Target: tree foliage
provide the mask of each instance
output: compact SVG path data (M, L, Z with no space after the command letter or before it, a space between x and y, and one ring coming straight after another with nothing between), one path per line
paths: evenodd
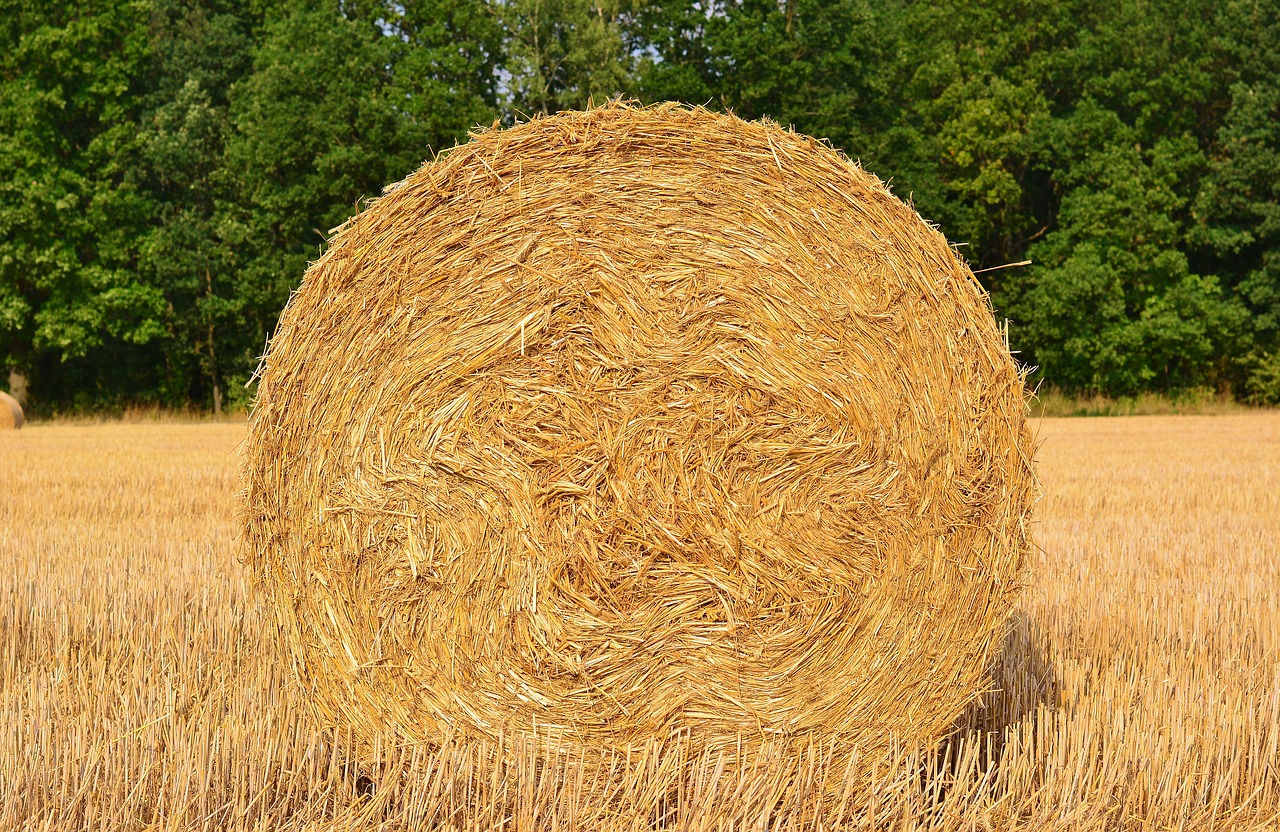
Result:
M369 198L475 128L623 96L649 101L678 100L771 119L829 140L882 177L955 241L988 286L999 314L1010 318L1010 339L1040 379L1067 391L1118 395L1209 386L1255 401L1280 401L1280 17L1280 0L1117 0L940 0L927 4L895 0L420 0L89 0L76 4L0 1L0 365L26 374L36 410L89 409L132 403L219 408L247 401L246 383L283 304L331 230Z

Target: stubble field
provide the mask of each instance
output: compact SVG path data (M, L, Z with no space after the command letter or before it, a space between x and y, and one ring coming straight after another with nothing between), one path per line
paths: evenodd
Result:
M316 730L274 646L270 614L258 606L236 557L237 425L158 423L80 426L38 424L0 436L0 829L573 828L572 819L530 798L504 816L496 804L467 813L442 798L483 777L456 748L449 757L390 751L382 769L361 768L346 754L344 737ZM1040 421L1039 470L1046 496L1038 508L1032 578L993 673L994 690L962 717L945 748L924 760L909 756L879 787L874 819L865 806L845 814L846 825L901 829L1276 829L1280 816L1280 413L1222 416ZM674 817L673 828L717 828L687 804ZM774 814L778 828L803 828L804 812ZM523 783L511 782L497 790L517 795Z

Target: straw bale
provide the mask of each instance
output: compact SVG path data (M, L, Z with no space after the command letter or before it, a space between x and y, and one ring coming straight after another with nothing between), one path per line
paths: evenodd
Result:
M13 430L20 429L24 423L24 412L18 401L7 392L0 391L0 430Z
M670 105L650 109L617 104L484 131L418 170L341 227L288 304L264 361L245 457L245 554L272 605L295 668L321 718L365 737L427 743L547 737L547 751L586 760L671 737L737 766L764 749L829 747L834 760L885 756L892 745L937 740L984 687L988 659L1000 643L1022 579L1034 485L1022 379L980 286L943 237L871 175L826 145L769 124Z

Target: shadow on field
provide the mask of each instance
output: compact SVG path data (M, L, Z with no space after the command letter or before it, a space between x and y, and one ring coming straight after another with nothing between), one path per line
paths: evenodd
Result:
M1044 636L1038 623L1020 610L1013 615L1001 652L995 659L991 668L991 690L974 702L956 726L991 732L1000 732L1034 714L1042 704L1052 706L1058 698L1058 679L1046 654Z
M1037 719L1041 710L1052 710L1059 700L1059 681L1046 652L1042 630L1037 622L1019 609L1012 618L1000 653L995 657L989 670L990 680L988 691L973 701L957 720L938 752L938 756L922 773L922 787L940 797L965 769L969 770L966 777L991 773L998 768L1010 734L1021 730L1020 726Z

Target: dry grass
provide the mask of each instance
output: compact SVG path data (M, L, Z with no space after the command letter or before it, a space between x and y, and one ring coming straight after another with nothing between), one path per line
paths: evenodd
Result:
M1256 409L1216 391L1201 388L1188 390L1174 395L1147 393L1129 397L1113 398L1101 395L1085 396L1070 396L1048 387L1041 387L1030 403L1033 416L1041 418L1085 416L1091 417L1120 416L1213 415L1245 414Z
M799 761L815 743L823 766L883 769L898 743L936 742L985 686L984 667L1001 642L1028 559L1027 521L1035 498L1021 376L980 287L940 234L866 172L830 148L781 128L695 108L610 106L483 132L410 176L343 226L290 299L264 359L246 447L245 545L289 643L295 669L324 720L354 727L366 741L438 743L446 732L466 742L547 746L530 764L647 795L684 790L685 764L638 774L618 761L625 750L678 737L678 746L730 780L762 758ZM829 777L834 801L852 778Z
M342 739L314 733L268 632L270 617L247 598L243 569L233 561L236 451L244 426L159 424L85 427L35 425L0 438L0 524L0 829L555 828L596 828L558 813L555 800L591 784L556 782L556 771L480 770L475 747L387 753L382 770L353 770ZM846 814L847 824L901 829L1275 829L1280 802L1280 413L1235 416L1046 421L1040 424L1045 501L1039 509L1037 570L996 673L1002 689L969 714L944 753L922 760L905 758L881 778L875 803ZM630 826L641 830L663 815L673 828L716 828L698 811L714 788L706 776L700 794L677 795ZM832 777L815 752L812 766L731 783L763 814L781 777L811 782ZM804 828L804 807L771 807L780 828ZM475 811L438 817L471 796ZM615 795L616 802L641 806L644 795ZM673 765L673 758L653 757L649 766Z

